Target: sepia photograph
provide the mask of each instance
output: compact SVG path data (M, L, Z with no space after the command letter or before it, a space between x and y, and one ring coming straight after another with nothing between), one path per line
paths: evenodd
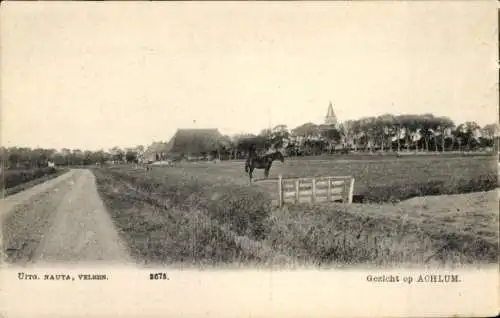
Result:
M422 1L185 2L16 2L1 5L0 175L1 261L3 299L0 314L19 312L60 313L49 309L48 301L80 294L62 306L68 310L87 297L99 298L98 308L136 308L126 313L156 315L168 313L174 315L224 316L217 310L228 307L233 316L290 315L300 297L310 297L320 308L304 306L298 316L384 316L498 314L499 198L500 154L498 4L493 1ZM418 283L419 297L391 311L380 304L388 300L381 294L389 283L399 286L386 292L406 300L408 287ZM135 297L159 297L161 288L168 288L169 305L148 307L149 302ZM249 296L214 306L215 293L235 294L238 288ZM276 293L258 310L257 288ZM480 295L486 293L481 304L459 298L463 295ZM466 279L464 270L481 277L488 285ZM335 293L318 286L330 279L335 280ZM124 269L147 274L128 281ZM293 272L295 285L278 276L286 271ZM230 276L247 269L264 276ZM356 293L372 297L365 310ZM22 293L34 298L32 306L23 307ZM172 301L183 294L199 304L190 308L189 300ZM256 287L258 282L271 280L270 287ZM337 304L328 304L328 292ZM322 271L313 280L311 271ZM324 278L330 270L336 278ZM290 311L278 309L284 303Z

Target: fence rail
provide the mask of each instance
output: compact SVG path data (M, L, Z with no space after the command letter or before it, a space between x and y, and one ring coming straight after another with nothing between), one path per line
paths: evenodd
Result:
M276 180L261 180L267 182L274 182L276 185L274 200L280 208L286 203L302 203L331 202L340 200L348 204L352 203L354 187L354 178L350 176L335 176L321 177L299 178L284 178L280 175Z

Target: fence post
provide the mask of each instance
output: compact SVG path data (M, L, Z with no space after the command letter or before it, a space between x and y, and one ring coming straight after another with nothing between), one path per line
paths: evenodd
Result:
M342 196L342 201L344 202L348 202L349 198L349 192L347 180L346 178L343 178L342 189L343 187Z
M282 175L279 175L278 180L278 200L279 208L282 208L283 204L283 190L282 179Z
M353 200L353 196L354 184L355 179L352 177L350 181L349 193L348 198L348 203L351 204Z
M312 193L311 202L314 203L315 203L316 195L316 180L313 176L312 181Z
M331 186L332 178L330 177L328 177L328 183L327 198L327 202L330 202L331 200Z
M300 202L300 187L299 183L300 181L301 180L297 179L295 181L296 194L295 198L295 202L296 204Z

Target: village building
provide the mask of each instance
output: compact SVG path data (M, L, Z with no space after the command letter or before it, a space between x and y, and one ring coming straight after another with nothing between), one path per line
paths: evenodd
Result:
M168 143L162 142L155 142L145 151L144 155L145 161L158 161L167 159L195 159L206 158L211 159L211 157L216 156L219 149L229 143L217 129L178 129L177 131Z

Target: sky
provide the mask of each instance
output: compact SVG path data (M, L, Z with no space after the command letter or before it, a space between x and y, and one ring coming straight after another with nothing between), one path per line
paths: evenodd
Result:
M264 128L284 123L291 129L305 122L323 123L330 100L340 121L384 114L427 113L449 117L457 122L475 121L482 125L498 121L498 62L497 5L495 1L339 2L305 2L31 2L8 2L2 5L1 20L1 143L5 146L23 146L53 148L108 149L114 146L126 147L169 140L178 128L217 128L224 134L257 133Z

